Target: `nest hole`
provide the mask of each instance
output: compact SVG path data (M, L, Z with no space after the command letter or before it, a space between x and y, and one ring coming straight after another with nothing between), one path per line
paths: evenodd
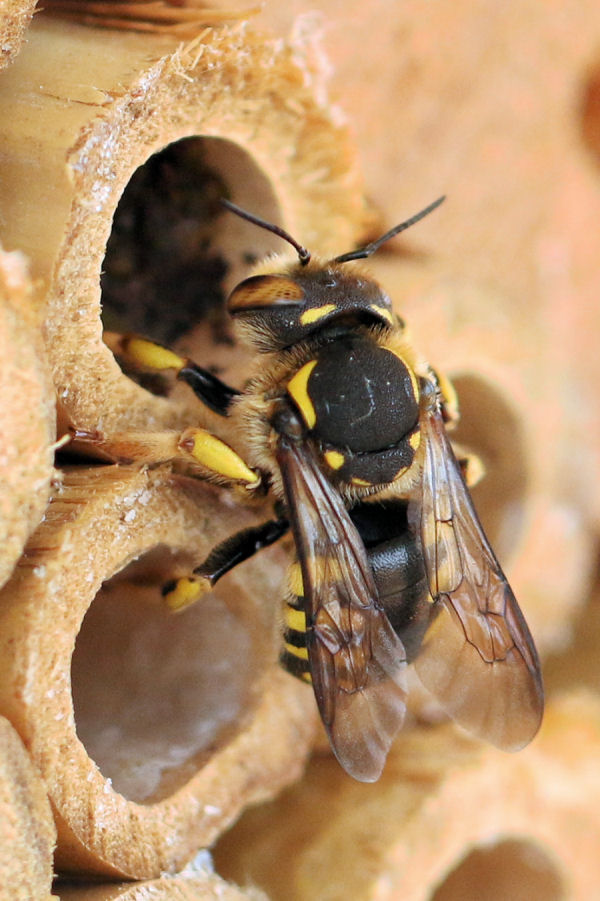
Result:
M563 901L566 897L563 881L555 861L540 845L525 839L507 839L489 847L473 849L433 892L430 901L464 901L475 898L482 901Z
M188 781L239 729L241 720L253 706L252 689L258 669L250 626L234 613L216 590L178 616L167 610L160 594L160 585L190 563L162 546L149 552L107 581L94 599L84 619L75 645L71 670L73 703L77 735L111 786L130 801L151 804L171 794Z
M270 252L282 249L282 240L223 209L219 199L226 197L255 214L280 225L281 215L270 180L244 148L226 139L200 136L181 139L156 153L134 172L116 209L102 269L101 283L103 322L106 333L138 333L194 357L203 365L218 371L223 349L233 345L231 325L225 310L225 300L232 288L247 274L250 265ZM156 394L168 393L164 379L127 372Z
M472 489L472 495L479 515L492 545L500 556L510 554L517 545L523 528L524 502L527 486L527 471L524 435L517 416L509 403L492 383L476 375L454 375L452 381L459 397L461 413L460 423L452 435L454 441L478 456L484 468L484 475Z

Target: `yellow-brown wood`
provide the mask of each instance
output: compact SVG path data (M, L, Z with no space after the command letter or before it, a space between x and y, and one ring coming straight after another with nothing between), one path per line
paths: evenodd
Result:
M60 870L94 873L111 877L150 878L179 869L201 847L210 844L247 803L267 797L300 775L314 727L314 705L310 692L277 668L281 565L248 564L195 607L177 617L167 610L160 596L161 583L201 559L215 542L253 520L209 488L165 473L102 467L70 471L56 490L43 524L36 530L13 577L0 595L0 711L9 717L25 741L52 803L58 828L57 865Z
M0 586L8 578L29 536L42 517L49 495L53 464L54 418L54 394L43 347L39 301L29 279L25 260L20 253L5 253L0 247L0 396L2 400L0 407Z
M351 898L355 901L459 901L475 898L585 901L596 894L599 868L596 854L600 837L600 775L596 766L600 749L600 707L597 697L583 691L563 697L550 707L541 733L531 746L514 756L478 745L448 726L416 729L398 740L381 781L373 786L359 785L346 777L331 757L314 760L302 783L260 809L248 812L215 849L218 870L229 878L251 880L267 892L272 901L307 901L316 897L328 901Z
M416 345L437 367L457 377L464 417L458 437L482 454L489 474L474 492L478 507L543 652L567 645L577 613L594 659L598 657L590 611L582 607L594 560L598 451L597 158L590 150L597 123L597 18L592 0L578 0L565 16L564 3L474 4L469 0L434 9L423 0L391 7L380 3L321 4L334 86L353 121L367 181L386 227L445 190L449 202L403 241L414 259L378 256L372 266L410 326ZM241 806L296 777L311 739L315 711L309 689L270 675L277 648L275 617L283 559L273 551L230 583L214 606L192 615L190 634L232 626L231 609L254 649L248 681L254 692L247 716L217 729L216 744L178 762L152 791L134 758L160 773L162 760L149 746L149 730L126 731L126 714L147 703L134 667L118 668L136 657L119 640L161 635L155 600L160 579L239 525L252 520L203 487L183 490L168 473L105 472L69 478L38 537L0 600L0 707L19 726L58 812L61 866L105 875L146 877L181 864L229 823ZM365 220L353 150L328 99L314 20L297 21L291 45L272 43L243 30L204 33L183 52L170 40L45 22L41 17L29 32L29 45L0 80L0 129L4 153L0 184L0 216L6 247L26 249L47 300L49 347L65 423L109 429L189 426L204 418L195 405L152 397L123 376L100 338L98 280L117 202L135 170L154 152L184 136L223 139L207 149L238 202L287 226L303 242L324 254L349 250ZM352 784L332 760L318 760L299 788L245 818L217 852L219 870L244 882L253 876L277 898L397 898L453 901L495 891L499 899L590 901L599 885L598 695L574 694L552 704L543 732L531 747L514 758L481 748L444 725L408 731L400 738L382 782L368 787ZM244 272L243 253L281 246L230 220L215 239L230 263L229 288ZM194 643L175 626L155 655L157 695L167 698ZM243 359L199 331L185 347L243 377ZM579 643L551 673L551 688L579 682L584 668ZM292 20L305 3L270 4L261 21ZM143 885L79 889L103 898L150 891ZM168 716L159 729L162 756L178 750ZM140 552L145 560L100 591L100 583ZM192 882L162 881L157 888L187 899ZM414 709L435 718L423 699ZM157 541L179 553L150 550ZM588 683L598 685L597 669L590 667Z
M43 782L30 760L21 740L9 722L0 716L0 901L49 901L53 871L53 854L56 838L56 832L50 806Z
M19 52L25 35L35 10L36 0L4 0L0 12L0 71L10 64Z
M142 882L98 885L73 884L69 885L61 883L55 886L55 893L59 901L268 901L267 896L258 889L250 888L241 889L209 872L203 875L190 871L177 876Z
M80 428L102 428L106 431L157 424L182 426L182 408L153 396L125 378L101 338L99 278L117 203L133 174L150 156L172 143L188 137L211 139L207 151L234 199L257 213L280 219L305 242L327 253L348 248L365 219L354 155L345 128L337 124L330 109L321 102L313 85L317 77L299 54L281 42L233 29L207 29L185 47L168 38L86 28L39 17L29 31L27 47L0 81L0 139L4 150L0 186L1 238L8 249L19 248L30 257L33 277L40 279L47 304L46 327L49 357L63 418ZM214 239L230 262L229 288L244 269L244 252L262 253L282 243L228 214L219 221L220 236Z

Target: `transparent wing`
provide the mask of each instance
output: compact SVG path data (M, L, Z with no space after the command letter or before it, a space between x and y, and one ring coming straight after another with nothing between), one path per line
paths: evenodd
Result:
M415 666L421 681L438 699L448 714L470 731L505 750L516 750L527 744L538 730L543 712L543 693L538 656L530 632L512 591L480 524L445 430L438 408L427 411L422 418L422 440L426 443L422 480L422 493L419 512L422 546L435 614L427 630Z
M363 543L338 493L320 471L314 452L308 443L296 444L280 436L277 455L298 556L303 576L307 629L306 637L312 681L319 710L333 750L342 767L358 781L372 782L379 778L392 741L403 722L406 696L405 678L406 658L404 647L389 623L377 600L377 592Z

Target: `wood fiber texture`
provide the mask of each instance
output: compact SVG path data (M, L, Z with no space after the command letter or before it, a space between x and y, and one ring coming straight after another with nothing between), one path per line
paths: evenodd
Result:
M21 737L40 797L34 822L45 837L37 857L41 893L49 890L47 798L56 819L58 870L106 883L54 886L62 901L234 898L339 901L452 901L472 897L537 901L590 901L600 882L599 700L597 591L589 601L596 563L600 445L598 335L600 28L593 0L546 4L465 0L451 4L326 1L313 16L302 0L268 5L247 24L204 29L183 45L163 30L149 35L51 18L24 2L3 10L0 88L0 240L8 252L0 258L0 336L11 382L20 386L6 406L7 492L0 497L7 533L0 575L7 579L29 535L26 551L0 595L0 710ZM120 201L153 155L175 147L175 163L186 174L186 138L238 204L281 224L310 249L326 257L352 249L446 192L445 206L378 254L370 267L408 323L416 349L457 383L463 416L456 439L480 455L488 474L474 490L476 504L535 635L548 672L549 708L540 737L516 757L482 747L443 722L426 695L414 688L411 727L398 739L380 783L365 787L347 779L316 736L312 692L278 671L279 605L287 554L275 548L230 576L205 605L171 621L160 605L160 583L202 559L215 541L265 515L265 508L241 510L229 495L160 467L70 465L54 482L52 500L40 525L50 488L54 414L49 380L57 396L59 436L69 427L110 435L133 429L217 428L219 420L178 388L168 397L151 394L121 370L101 332L101 281L125 259L109 255L118 237ZM226 295L256 257L281 248L280 241L230 217L216 217L207 224L209 242L224 269L218 288ZM247 362L210 316L190 318L176 346L240 384ZM196 852L216 841L216 873L183 868ZM22 780L7 767L9 808ZM320 752L301 779L309 750Z

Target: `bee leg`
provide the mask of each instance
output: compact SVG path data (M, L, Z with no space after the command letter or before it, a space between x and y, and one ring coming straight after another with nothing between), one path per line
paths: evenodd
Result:
M201 468L208 479L223 485L243 484L245 488L255 490L261 483L260 475L249 467L233 448L207 430L193 427L180 432L169 430L152 431L148 430L129 431L106 436L100 431L72 430L71 450L112 462L154 465L165 462L179 462Z
M467 487L471 488L478 484L486 474L486 468L481 458L475 453L469 451L460 445L453 443L453 449L463 478Z
M203 404L219 415L227 416L232 401L240 392L226 384L217 377L188 359L150 340L134 335L108 335L107 342L115 354L134 366L157 372L171 370L175 372L177 379L186 383Z
M278 518L264 523L258 526L245 529L227 538L213 549L203 563L194 569L191 574L168 582L163 586L162 593L168 606L174 611L180 611L192 604L213 588L216 582L224 575L240 563L252 557L255 553L279 540L288 530L289 524L286 518Z
M197 464L204 468L221 484L234 483L241 483L247 488L252 490L257 489L261 482L260 474L249 468L240 455L230 446L207 430L200 428L190 427L180 434L178 442L178 453L183 457L188 459L190 463Z

